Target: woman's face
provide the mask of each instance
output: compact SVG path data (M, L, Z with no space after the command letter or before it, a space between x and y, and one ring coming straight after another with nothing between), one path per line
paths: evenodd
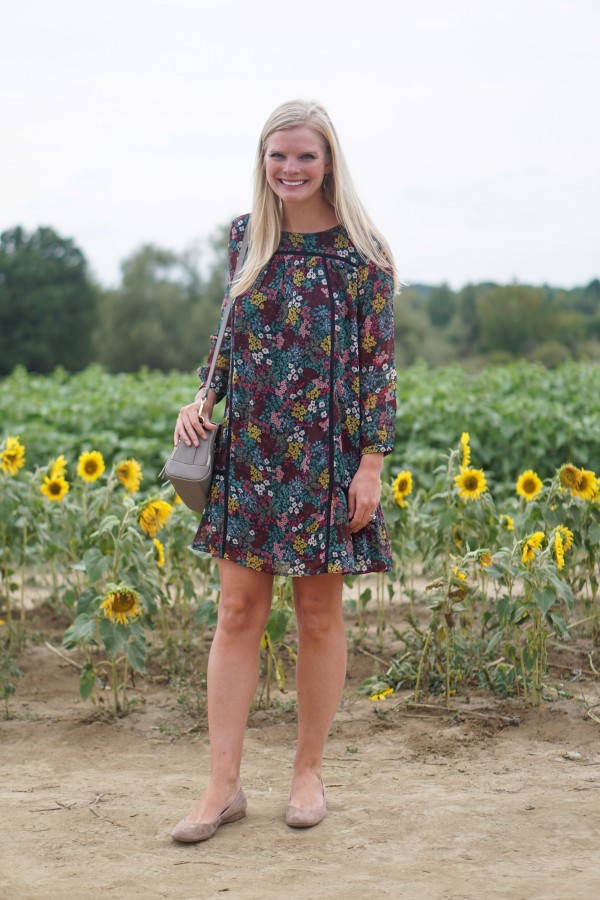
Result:
M274 192L284 203L304 203L319 196L324 175L332 171L332 165L327 155L321 135L310 127L305 125L273 132L267 139L265 153L265 169L267 181Z

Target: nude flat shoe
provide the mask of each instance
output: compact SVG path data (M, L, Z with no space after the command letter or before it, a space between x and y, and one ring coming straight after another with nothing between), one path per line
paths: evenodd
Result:
M177 841L190 843L208 840L215 834L220 825L230 823L243 818L246 814L247 802L241 786L233 801L219 816L207 823L190 823L186 817L179 822L171 832L171 836Z
M288 804L285 818L287 826L298 828L305 828L312 827L320 823L326 815L326 803L325 788L321 779L321 785L323 793L323 802L318 808L300 808Z

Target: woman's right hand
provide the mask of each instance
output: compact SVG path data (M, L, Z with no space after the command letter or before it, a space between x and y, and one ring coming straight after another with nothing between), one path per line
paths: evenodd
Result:
M204 405L202 413L203 422L201 422L198 415L199 407L198 403L191 403L181 407L174 431L174 444L176 447L181 439L189 446L193 443L196 448L199 444L199 437L206 440L207 436L206 430L214 430L219 426L209 420L212 413L212 409Z

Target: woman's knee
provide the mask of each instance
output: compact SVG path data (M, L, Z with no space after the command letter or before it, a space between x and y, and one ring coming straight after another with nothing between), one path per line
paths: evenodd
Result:
M218 609L218 626L220 630L228 634L262 634L268 617L270 604L267 599L249 595L247 592L231 591L233 592L221 593Z
M343 626L341 596L330 596L319 593L307 592L296 599L297 618L300 635L316 640L323 639Z
M220 560L220 576L221 588L218 611L218 627L226 633L239 634L245 632L253 634L257 633L261 634L264 629L271 605L273 578L264 573L255 572L239 564L235 564L228 561Z

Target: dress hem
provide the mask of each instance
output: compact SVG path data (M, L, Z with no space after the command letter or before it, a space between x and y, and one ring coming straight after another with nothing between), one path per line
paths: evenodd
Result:
M306 573L302 574L288 571L276 571L267 564L259 569L248 565L247 561L241 556L237 558L229 554L225 556L221 553L190 544L188 549L197 554L204 553L216 558L226 559L257 571L284 577L309 577L321 574L331 574L354 575L386 573L392 571L393 566L382 568L346 569L341 568L331 570L327 567L317 572Z

